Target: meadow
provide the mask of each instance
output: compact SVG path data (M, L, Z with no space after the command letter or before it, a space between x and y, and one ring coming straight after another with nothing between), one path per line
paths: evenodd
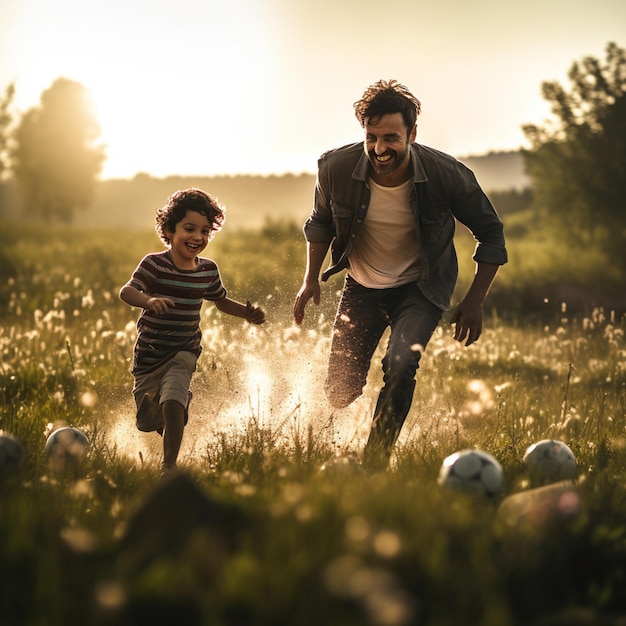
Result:
M116 294L145 252L161 248L155 233L3 222L0 229L0 428L22 440L26 460L19 470L0 474L0 624L9 626L177 624L182 625L468 625L623 624L626 617L626 327L622 312L600 307L575 308L543 289L538 276L558 278L558 264L542 256L540 242L511 242L511 257L519 267L499 279L489 299L484 337L469 349L455 343L445 318L424 354L413 405L388 471L369 475L352 463L333 465L333 459L357 459L366 437L381 375L373 366L364 395L345 411L334 411L324 402L323 383L330 330L342 277L325 284L322 305L309 308L301 328L291 322L291 306L302 277L305 250L298 225L270 222L260 229L219 233L205 253L217 261L231 297L262 303L269 321L259 328L225 317L208 303L202 313L204 351L192 387L194 395L180 459L181 475L161 481L159 437L135 430L129 370L137 312L120 302ZM549 437L568 444L579 462L574 505L554 516L544 510L514 519L500 515L502 501L532 489L522 456L529 445ZM442 490L436 480L444 457L465 448L479 448L499 459L506 477L501 503ZM62 424L79 427L91 440L86 460L72 471L54 472L45 461L44 446L49 431ZM473 267L463 264L459 289L467 285ZM589 256L578 261L579 277L589 270ZM460 256L471 254L467 240L459 240ZM537 305L532 312L519 308L530 301ZM549 273L537 268L550 262Z

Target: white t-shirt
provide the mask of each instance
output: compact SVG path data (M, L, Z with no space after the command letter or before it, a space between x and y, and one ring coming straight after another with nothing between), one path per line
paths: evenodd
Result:
M350 276L360 284L370 288L387 288L394 287L414 281L418 278L417 260L419 255L417 234L415 221L410 209L409 200L410 180L397 187L385 187L377 184L370 179L371 196L368 211L360 234L349 256L350 267L348 272Z

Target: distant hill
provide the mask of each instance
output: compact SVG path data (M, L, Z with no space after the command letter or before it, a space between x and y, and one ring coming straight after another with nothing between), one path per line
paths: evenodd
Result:
M518 151L510 151L508 152L494 152L481 156L475 156L459 157L459 160L469 167L475 174L478 180L485 191L507 191L513 189L521 190L531 184L525 173L522 153Z
M180 177L154 178L140 173L135 178L103 181L99 183L94 203L90 209L77 215L75 223L94 225L115 225L124 224L130 228L152 227L155 209L164 204L170 194L177 190L193 186L198 187L215 196L226 208L226 224L227 228L257 228L270 218L275 220L304 221L312 208L315 176L310 174L271 176L244 175L211 177Z
M152 228L155 209L164 204L168 196L176 190L192 186L197 186L216 196L226 207L226 225L228 229L256 228L269 219L303 222L312 208L315 176L311 174L262 176L248 175L208 177L192 177L174 176L163 178L154 178L146 174L139 174L131 179L112 179L98 182L93 205L86 210L77 214L75 222L81 225L108 226L138 229ZM522 155L518 152L500 152L479 156L467 156L459 159L473 170L485 191L503 191L523 188L528 185L528 180L524 174ZM14 189L7 188L4 193L0 215L19 217L20 213L18 197Z

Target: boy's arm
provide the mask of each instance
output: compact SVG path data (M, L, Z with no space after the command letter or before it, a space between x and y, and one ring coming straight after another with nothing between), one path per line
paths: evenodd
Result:
M221 312L246 319L248 322L256 324L261 324L265 322L265 313L263 309L257 305L252 305L249 301L245 304L236 301L228 297L215 301L215 305Z
M165 314L170 307L175 307L174 301L169 298L161 297L154 297L150 296L130 285L126 284L120 289L119 296L122 301L131 306L146 309L152 313L158 315Z

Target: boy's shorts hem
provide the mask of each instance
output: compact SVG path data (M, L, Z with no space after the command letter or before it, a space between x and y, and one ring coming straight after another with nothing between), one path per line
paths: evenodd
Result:
M151 394L145 393L137 409L136 420L136 425L137 429L143 432L152 432L163 426L163 422L160 404L156 398L155 394Z
M142 432L152 432L156 431L161 435L163 431L163 418L160 404L153 395L145 394L137 410L136 421L136 428ZM184 425L187 425L189 416L188 411L191 400L193 395L191 391L188 391L188 400L184 410Z
M145 375L135 377L133 392L137 408L136 419L136 427L143 432L151 432L163 428L163 422L161 404L168 400L175 400L187 409L191 394L189 390L192 375L195 370L197 357L189 352L183 351L178 353L156 370ZM188 418L185 410L185 424Z

